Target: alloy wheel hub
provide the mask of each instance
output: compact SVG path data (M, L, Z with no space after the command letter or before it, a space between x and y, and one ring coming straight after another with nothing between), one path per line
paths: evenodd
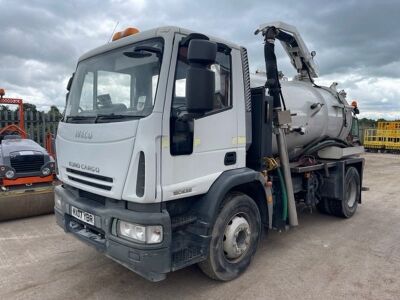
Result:
M223 247L225 255L228 259L232 260L240 258L247 250L250 244L250 239L251 235L250 226L246 219L242 216L236 215L232 219L228 224L225 229Z

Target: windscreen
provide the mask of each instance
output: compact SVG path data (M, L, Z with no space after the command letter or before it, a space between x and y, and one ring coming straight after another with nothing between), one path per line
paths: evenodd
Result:
M160 72L163 49L163 41L159 39L152 39L113 50L82 61L78 64L69 95L64 120L68 122L88 122L92 123L121 121L148 116L153 110Z

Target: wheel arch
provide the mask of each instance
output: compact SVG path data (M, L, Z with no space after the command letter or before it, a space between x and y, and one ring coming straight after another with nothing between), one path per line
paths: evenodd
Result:
M255 201L259 209L262 221L265 225L268 221L267 208L263 186L264 182L264 178L260 173L248 168L242 168L238 169L235 169L223 172L212 185L207 193L198 201L196 203L193 208L201 221L207 226L207 234L211 233L214 224L226 195L231 192L240 192L245 194Z
M267 203L265 197L265 191L263 185L263 183L259 181L254 181L246 183L234 187L227 193L234 192L240 192L250 197L257 205L260 212L261 220L264 226L268 225L268 210Z

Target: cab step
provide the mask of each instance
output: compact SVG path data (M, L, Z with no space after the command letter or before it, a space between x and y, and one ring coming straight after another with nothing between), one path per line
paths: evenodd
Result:
M185 248L173 253L172 258L172 268L174 271L182 268L191 264L199 262L203 260L204 260L206 251L200 247L192 246L188 246L190 247Z
M196 216L184 215L182 216L178 216L171 218L171 226L172 230L176 230L176 229L187 225L193 223L197 220L197 218Z

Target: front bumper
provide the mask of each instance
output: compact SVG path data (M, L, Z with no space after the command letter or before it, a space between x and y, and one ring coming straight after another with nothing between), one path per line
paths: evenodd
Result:
M121 264L127 268L152 281L159 281L165 279L166 275L171 269L171 223L169 214L166 210L151 212L134 211L126 208L126 202L113 200L105 198L103 202L93 200L79 196L79 191L72 189L68 189L62 186L55 187L56 196L60 201L55 208L55 213L57 224L62 227L65 231L72 234L80 240L102 252L107 256ZM116 234L116 221L117 219L144 225L162 225L164 234L162 243L153 245L137 243L120 238ZM71 205L95 216L94 226L85 224L71 215Z

